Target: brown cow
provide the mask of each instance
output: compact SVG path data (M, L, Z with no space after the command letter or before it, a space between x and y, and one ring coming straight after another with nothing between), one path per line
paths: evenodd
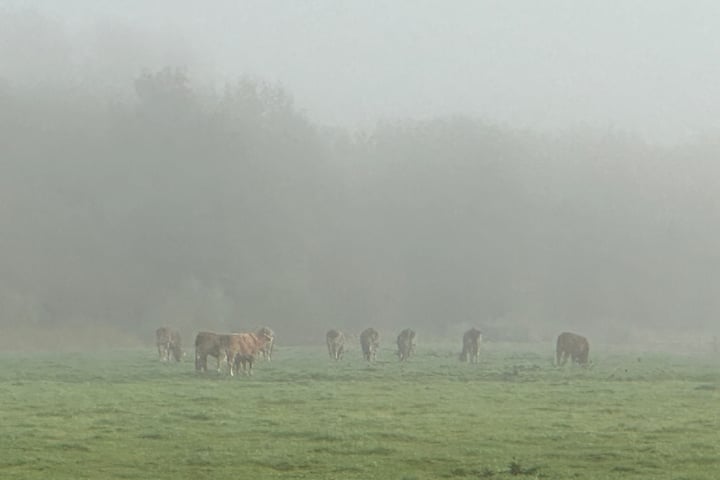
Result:
M263 347L272 341L272 337L267 333L262 331L258 333L244 333L232 334L228 336L228 343L226 346L226 356L230 370L230 375L233 376L241 368L248 375L252 375L252 369L256 356L261 352Z
M379 343L380 337L379 333L373 328L368 328L362 332L360 336L360 340L363 356L367 361L374 361L376 358L377 351L379 347Z
M474 363L478 363L479 359L479 344L482 340L482 332L476 328L472 328L463 334L463 347L460 356L460 361Z
M407 360L415 350L416 340L416 333L411 329L405 329L398 335L397 340L398 351L397 354L400 361Z
M167 327L161 327L156 330L156 344L159 356L161 361L169 361L171 353L175 361L179 362L183 356L181 336L178 332Z
M261 353L264 359L270 361L272 360L272 356L274 349L274 344L275 334L273 330L266 326L260 328L256 333L258 336L262 334L269 336L272 339L266 343L261 349Z
M337 330L332 329L327 332L326 337L326 342L328 350L329 355L332 360L341 360L344 352L345 335L342 332Z
M568 332L563 332L558 337L556 347L556 365L561 366L567 362L568 357L572 358L572 362L584 366L588 366L589 344L586 338L580 335Z
M214 356L217 360L217 371L221 372L221 361L225 360L225 353L229 335L223 334L218 334L211 332L200 332L196 335L195 344L195 367L197 371L207 371L207 356Z

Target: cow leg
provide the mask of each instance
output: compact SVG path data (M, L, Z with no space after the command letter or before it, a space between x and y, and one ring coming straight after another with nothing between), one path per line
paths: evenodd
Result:
M242 370L242 360L239 354L235 354L232 361L231 370L231 376L235 376L234 375Z
M203 372L207 371L207 355L196 353L195 361L196 371L201 371Z
M564 351L561 353L561 357L560 366L564 366L565 365L567 361L569 356L568 352Z
M229 368L229 372L231 377L234 376L234 369L232 361L228 358L230 357L226 355L226 358L227 364Z
M217 359L217 373L221 373L221 361L225 361L226 359L226 357L222 357L222 355L220 354L218 354Z

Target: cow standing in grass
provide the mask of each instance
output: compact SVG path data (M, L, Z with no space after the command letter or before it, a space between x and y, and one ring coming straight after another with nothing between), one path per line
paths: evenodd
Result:
M328 350L329 355L331 359L337 361L341 359L343 355L344 351L345 337L342 332L337 330L332 329L327 332L326 337L326 342Z
M256 333L257 336L263 335L269 337L270 339L262 348L260 353L265 360L271 361L273 353L274 348L274 344L275 334L273 330L266 326L260 328Z
M261 329L258 333L241 333L229 335L225 353L229 367L231 377L241 370L247 375L252 375L252 369L257 355L261 354L263 347L274 339L269 334Z
M195 367L197 371L207 371L207 357L210 356L217 358L217 371L221 372L221 362L226 360L225 353L229 335L223 334L218 334L211 332L200 332L196 335L195 344Z
M587 366L589 357L589 344L586 338L580 335L568 332L563 332L558 337L556 347L556 365L561 366L566 363L568 358L571 358L573 363L576 363L582 366Z
M406 360L414 353L416 342L416 333L411 329L405 329L398 335L397 340L398 351L397 352L400 361Z
M368 328L362 332L360 336L360 341L364 359L368 361L374 361L376 357L379 346L380 335L374 328Z
M161 361L169 361L171 353L175 361L179 362L183 356L181 336L178 332L167 327L161 327L156 330L156 344L159 356Z
M460 360L464 362L479 363L479 345L482 340L482 335L481 331L475 328L472 328L463 334L463 344L462 351L460 355Z

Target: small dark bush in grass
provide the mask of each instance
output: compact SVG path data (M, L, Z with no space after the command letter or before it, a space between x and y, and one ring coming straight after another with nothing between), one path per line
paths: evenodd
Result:
M462 467L458 467L451 470L450 474L452 475L450 476L466 476L470 474L470 472Z
M508 472L512 475L516 476L523 475L534 475L538 473L539 469L538 467L523 467L521 463L514 458L508 465Z
M495 475L495 472L491 469L487 467L485 467L480 471L479 476L479 477L484 478L489 478Z
M458 467L451 470L449 475L446 477L465 477L469 476L481 478L489 478L495 475L495 472L491 469L486 467L480 470L474 469L467 469L462 467Z

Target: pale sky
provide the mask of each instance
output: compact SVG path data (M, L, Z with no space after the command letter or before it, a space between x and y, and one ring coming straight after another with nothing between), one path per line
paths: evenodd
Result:
M160 68L150 62L187 64L192 75L222 83L244 74L281 83L294 95L297 104L314 122L351 127L371 127L377 120L464 113L507 125L541 130L570 129L579 125L628 130L654 142L675 142L720 126L720 1L653 1L503 0L267 1L216 0L209 2L169 0L0 0L0 15L19 8L29 8L46 15L68 32L78 32L73 41L89 43L96 52L110 45L117 55L127 45L124 55L134 70ZM145 49L163 51L158 56L143 55Z

